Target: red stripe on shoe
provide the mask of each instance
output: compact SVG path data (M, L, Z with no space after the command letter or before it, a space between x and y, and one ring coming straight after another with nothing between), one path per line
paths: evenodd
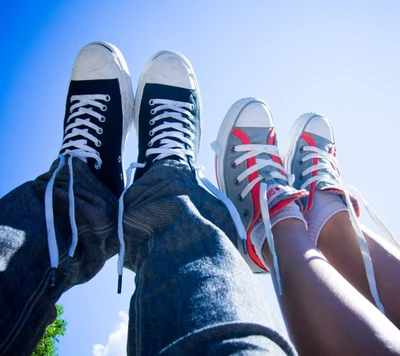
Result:
M307 201L307 206L304 213L308 212L311 208L313 204L314 194L315 192L316 182L310 183L308 202ZM307 133L305 131L301 136L301 138L305 141L306 141L309 146L317 147L316 143L312 137ZM320 162L318 158L313 158L312 161L312 165L316 165ZM313 177L317 175L318 171L316 170L311 172L311 176Z
M246 245L249 255L256 265L263 269L268 271L264 265L258 257L255 251L254 247L251 243L250 234L256 222L261 214L261 210L259 202L260 190L260 183L258 183L251 189L251 195L254 211L253 218L246 232ZM232 132L233 136L237 138L244 144L252 144L250 138L241 130L235 127ZM246 160L246 165L248 169L256 164L256 157L252 157ZM258 177L258 172L254 172L248 177L250 183Z
M274 127L272 127L270 131L270 134L268 138L267 143L269 145L276 145L276 133ZM271 155L271 157L274 162L279 164L283 166L283 162L280 157L275 155ZM282 170L280 170L281 174L285 175L286 177L286 173Z

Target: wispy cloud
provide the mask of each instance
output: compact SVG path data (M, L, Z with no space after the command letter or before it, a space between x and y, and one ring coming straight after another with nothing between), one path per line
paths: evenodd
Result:
M128 320L129 318L127 313L123 311L120 311L119 314L120 321L116 327L115 331L111 332L109 336L107 345L97 344L93 346L93 356L125 356L126 354L127 335L128 329Z

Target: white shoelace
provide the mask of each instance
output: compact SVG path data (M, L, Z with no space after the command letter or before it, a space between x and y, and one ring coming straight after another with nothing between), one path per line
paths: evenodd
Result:
M239 236L239 237L243 242L243 250L247 255L246 238L246 233L242 222L241 221L239 213L234 205L231 200L217 188L203 175L203 171L205 170L203 166L196 167L196 172L199 179L208 190L213 194L225 205L229 212L231 216Z
M238 184L255 172L258 172L262 169L268 167L273 167L277 169L268 173L274 179L279 179L289 184L289 180L288 175L282 164L276 162L271 159L267 159L257 158L258 155L263 154L278 156L280 156L279 151L277 146L273 145L247 144L234 146L234 150L237 152L246 152L234 161L233 164L237 165L246 161L251 158L256 157L256 164L245 170L236 178ZM273 259L273 264L276 276L277 287L279 295L282 295L282 290L278 260L275 249L273 236L271 226L267 197L267 193L268 183L263 176L259 174L257 178L250 182L243 190L239 196L243 200L259 181L260 183L260 193L259 200L264 227L267 240Z
M281 164L277 163L271 159L266 159L256 158L259 154L266 154L279 156L279 148L273 145L248 144L244 145L238 145L233 148L236 152L246 152L236 159L232 164L237 165L244 162L250 158L255 157L256 164L242 172L236 179L237 185L250 175L260 170L269 166L276 167L278 171L269 172L270 176L275 179L280 179L291 184L293 181L293 175L288 176L285 169ZM278 260L275 250L268 207L267 196L267 182L265 182L265 177L259 176L247 185L240 194L240 199L244 199L257 183L260 182L260 194L259 199L262 217L267 240L273 259L273 265L275 269L278 293L281 295L282 291ZM231 201L223 193L218 190L218 197L221 196L230 203L233 207L230 212L244 245L244 250L246 254L246 234L239 214ZM219 158L221 154L221 149L216 141L210 145ZM232 209L236 213L231 213ZM262 255L257 257L262 259Z
M154 129L150 130L149 135L153 137L148 144L149 148L146 152L146 157L157 154L152 162L172 156L178 156L184 160L188 157L194 158L194 147L193 145L194 133L191 131L195 129L189 119L194 116L188 110L193 110L193 104L165 99L152 99L149 103L151 106L158 105L151 110L151 114L155 116L148 122L151 126L155 125L157 121L164 120L161 124L157 125ZM151 148L156 141L160 141L160 147L156 148ZM168 122L171 118L180 122ZM190 150L185 148L185 144L189 146ZM184 127L184 125L188 126L191 130ZM159 111L165 111L157 115ZM186 134L190 138L185 138ZM183 116L182 114L186 115L188 118Z
M149 147L146 151L146 157L152 155L156 155L152 162L172 156L177 156L186 161L189 156L194 160L194 147L193 143L194 135L192 131L184 127L185 124L194 130L193 125L183 114L190 118L194 117L187 109L193 110L193 104L164 99L151 99L149 103L152 106L159 105L150 111L153 116L161 111L168 110L153 117L150 121L151 127L159 120L165 120L163 123L150 130L149 135L154 136L149 142ZM126 172L127 178L127 183L125 188L119 199L118 224L118 235L120 243L120 250L118 260L118 293L121 293L123 268L125 249L123 226L124 200L124 195L132 183L133 177L133 169L145 167L145 163L141 163L133 162L128 168ZM241 239L245 241L246 237L245 231L239 215L232 202L214 186L202 174L203 166L195 167L197 176L204 185L218 198L226 205L233 219L239 235ZM156 148L151 148L156 141L160 141L160 147ZM170 117L181 122L175 123L167 122ZM188 145L191 149L186 149L184 144ZM186 138L184 134L188 135L190 139ZM246 247L244 242L244 249Z
M67 120L67 126L64 133L73 130L65 136L60 152L64 150L66 151L59 155L60 162L57 168L53 173L47 185L45 193L45 214L50 260L52 270L51 285L55 285L55 271L59 264L59 253L55 230L53 204L53 190L55 178L66 162L66 156L69 156L68 160L69 172L70 176L68 193L69 199L69 214L72 233L72 241L69 249L66 270L68 270L70 261L74 254L78 241L78 231L75 218L74 193L73 190L73 168L72 161L74 157L87 161L87 158L92 158L96 160L95 165L96 169L100 169L102 164L98 151L87 145L88 140L93 142L97 147L101 147L101 141L97 138L88 132L88 128L95 130L100 135L103 130L89 119L82 119L78 117L83 115L93 117L103 123L106 118L90 108L84 108L89 105L100 108L103 112L107 110L107 106L98 102L97 100L110 101L110 95L74 95L69 99L73 104L70 109L70 115ZM70 125L68 123L74 120Z
M308 178L300 187L300 189L304 189L314 182L318 183L323 182L329 183L339 187L339 188L343 193L349 212L350 220L356 235L357 240L359 245L363 260L367 278L372 295L378 308L379 308L383 314L385 311L379 297L372 261L366 241L364 237L349 195L345 189L337 165L337 161L334 156L316 147L306 146L301 150L311 152L311 153L302 158L302 162L315 158L319 160L318 165L313 165L302 172L301 176L305 176L310 173L317 171L318 175ZM371 216L378 226L384 226L383 231L390 231L368 204L365 201L362 197L363 202ZM321 174L319 170L326 169L330 173ZM397 242L392 234L390 233L392 238Z
M159 120L165 120L150 130L149 135L153 138L149 141L145 156L156 155L152 162L153 163L158 160L164 159L170 156L177 156L186 161L187 156L194 158L194 148L192 140L194 136L193 132L185 127L184 124L194 130L193 125L188 118L194 117L189 110L193 110L193 104L165 99L152 99L148 102L150 106L156 106L149 112L154 116L149 122L150 126L154 126ZM120 248L117 266L118 278L118 287L117 292L121 294L122 286L122 280L125 251L125 247L123 225L124 201L124 195L132 183L133 177L133 168L145 168L145 163L133 162L126 171L127 183L119 199L118 220L118 236L120 243ZM161 145L157 148L151 148L159 140ZM169 122L171 118L178 122ZM189 145L190 149L186 149L185 144ZM165 112L156 115L160 110ZM189 138L185 137L185 133Z

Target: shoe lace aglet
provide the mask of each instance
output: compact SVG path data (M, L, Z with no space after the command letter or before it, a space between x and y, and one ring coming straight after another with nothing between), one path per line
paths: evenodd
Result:
M242 240L243 242L243 250L245 254L248 254L246 243L246 240Z
M122 274L119 274L118 277L118 282L117 293L120 294L121 294L122 288Z
M54 287L55 285L56 276L55 278L56 272L56 268L54 268L56 267L52 268L51 272L50 283L50 287Z

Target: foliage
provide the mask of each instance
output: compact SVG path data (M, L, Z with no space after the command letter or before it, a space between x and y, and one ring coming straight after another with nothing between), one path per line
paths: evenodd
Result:
M64 335L66 330L66 326L67 324L65 320L61 318L64 310L62 305L56 304L57 316L54 322L47 327L44 334L42 338L39 342L32 356L57 356L57 349L56 345L59 341L58 337Z

